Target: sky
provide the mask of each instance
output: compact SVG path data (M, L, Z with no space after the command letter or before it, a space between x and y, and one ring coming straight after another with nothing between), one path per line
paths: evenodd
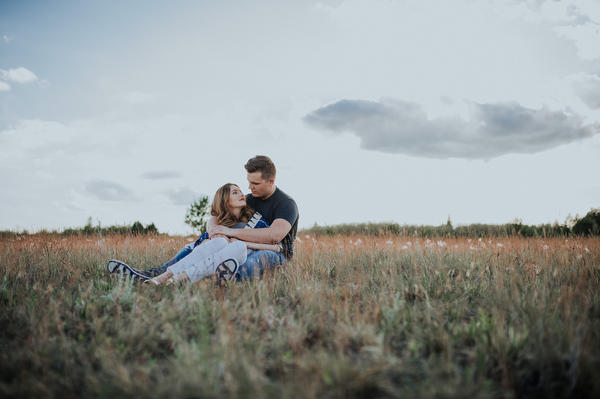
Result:
M155 224L161 233L188 234L193 230L184 223L186 208L196 199L207 194L210 200L219 186L232 181L248 192L244 163L256 154L269 156L277 167L276 185L296 200L300 212L299 228L347 223L388 222L411 225L427 225L483 223L502 224L519 219L526 225L560 222L600 207L600 61L600 0L533 0L285 0L157 1L77 0L35 1L1 0L0 5L0 230L54 230L84 226L91 216L93 225Z

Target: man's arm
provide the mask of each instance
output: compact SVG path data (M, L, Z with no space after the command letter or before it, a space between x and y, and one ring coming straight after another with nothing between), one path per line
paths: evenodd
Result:
M250 242L247 242L241 241L245 243L248 249L257 250L269 250L277 252L281 251L278 245L268 244L262 244Z
M210 236L219 234L236 238L242 241L266 244L276 244L283 240L283 239L291 229L291 225L286 219L275 219L269 228L249 229L234 229L221 226L214 226L210 232Z

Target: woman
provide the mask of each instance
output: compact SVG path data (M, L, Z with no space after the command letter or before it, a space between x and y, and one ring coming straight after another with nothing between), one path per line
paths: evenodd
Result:
M281 251L281 245L263 244L239 241L222 236L213 236L208 238L211 230L214 226L219 225L234 228L253 228L268 227L267 223L247 205L245 196L238 186L228 182L217 190L211 208L211 216L207 223L207 232L197 242L195 247L191 253L167 268L166 272L147 281L152 284L159 285L167 282L186 281L194 282L211 275L220 268L230 279L237 270L237 266L243 264L249 251L256 250L266 250Z

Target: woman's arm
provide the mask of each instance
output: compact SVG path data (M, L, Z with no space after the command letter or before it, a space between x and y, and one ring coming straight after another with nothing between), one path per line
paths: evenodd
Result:
M210 235L211 230L216 226L218 225L218 218L215 216L210 216L208 220L207 221L207 231L209 234Z

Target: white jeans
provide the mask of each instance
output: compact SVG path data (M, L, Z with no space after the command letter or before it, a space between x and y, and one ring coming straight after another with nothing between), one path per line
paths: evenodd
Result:
M199 245L187 256L168 268L175 274L185 272L192 283L209 276L213 274L219 264L229 259L235 259L240 266L246 261L247 253L246 245L240 241L236 241L229 243L227 239L220 237L204 242Z

